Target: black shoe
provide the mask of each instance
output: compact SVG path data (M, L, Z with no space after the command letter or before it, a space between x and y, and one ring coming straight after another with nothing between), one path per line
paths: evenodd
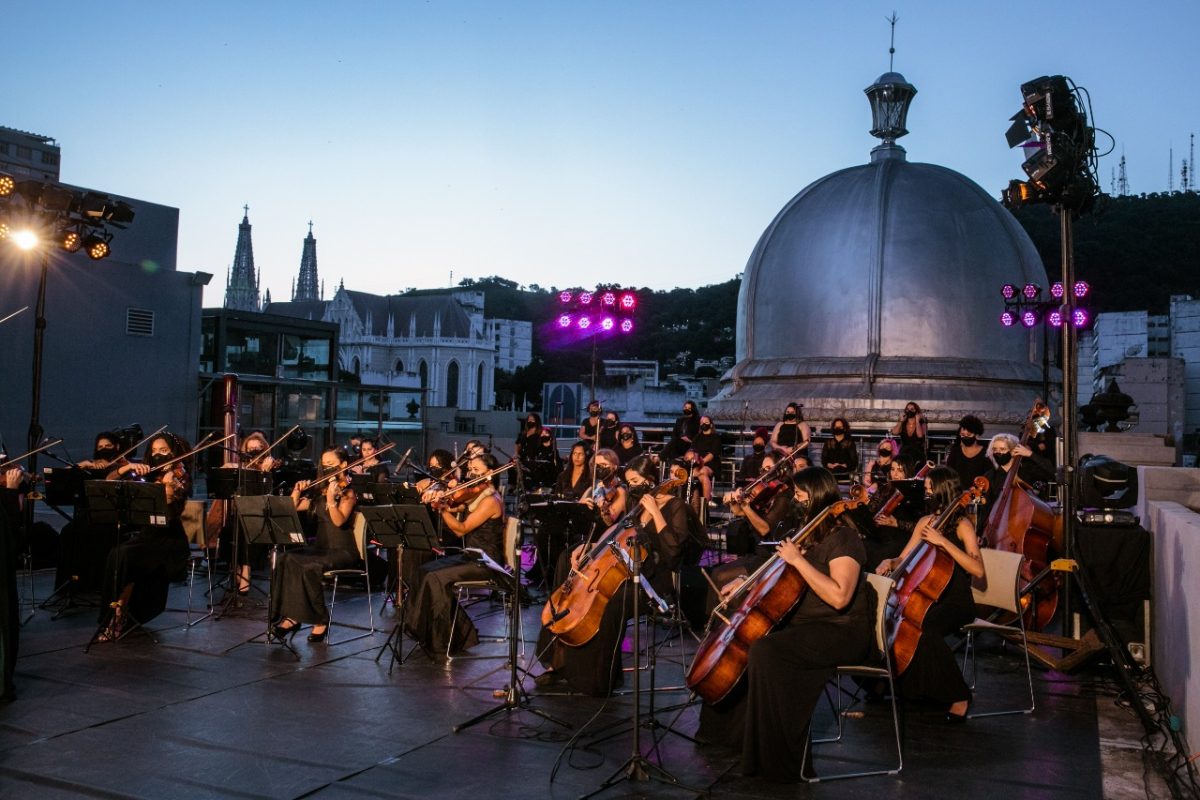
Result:
M970 711L970 706L969 703L965 712L961 714L952 713L948 711L945 715L945 721L950 724L964 724L967 720L967 716Z
M277 623L272 626L272 631L274 636L279 639L285 639L295 634L301 626L298 623L285 627L281 623Z
M326 630L320 633L310 632L306 640L311 643L317 643L322 642L325 640L328 633L328 626Z
M534 682L535 686L539 688L544 688L552 686L566 679L561 674L553 670L549 670L535 677Z

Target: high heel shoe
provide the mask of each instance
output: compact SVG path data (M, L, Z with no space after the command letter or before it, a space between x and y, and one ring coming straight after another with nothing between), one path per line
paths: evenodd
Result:
M326 629L320 633L316 633L315 631L309 633L306 640L311 643L316 643L323 642L326 638L328 631L328 626Z
M275 637L280 639L284 639L294 634L299 629L300 625L293 622L291 625L285 626L282 621L272 625L272 630Z

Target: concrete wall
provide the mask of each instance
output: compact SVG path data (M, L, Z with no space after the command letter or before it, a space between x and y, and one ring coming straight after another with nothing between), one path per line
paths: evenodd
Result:
M151 270L113 260L92 261L52 258L47 285L45 344L43 363L41 421L47 435L65 438L72 458L90 457L94 434L103 429L137 423L148 433L163 424L192 439L195 435L197 410L196 375L199 360L201 287L195 283L193 274L166 269ZM0 258L0 316L28 304L29 309L0 327L0 431L13 453L23 452L30 415L34 312L39 272L36 265L10 256L4 247ZM153 337L126 334L126 313L130 307L154 312L155 328Z
M1185 391L1186 414L1184 422L1186 431L1190 432L1200 430L1200 302L1184 296L1178 296L1171 299L1171 355L1185 361Z
M1129 358L1109 369L1109 374L1117 380L1121 390L1132 397L1136 404L1139 417L1135 430L1142 433L1176 437L1182 435L1185 416L1185 363L1180 358Z

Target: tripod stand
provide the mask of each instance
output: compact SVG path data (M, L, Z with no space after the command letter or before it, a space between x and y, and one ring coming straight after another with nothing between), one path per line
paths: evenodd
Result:
M233 498L234 510L240 529L250 544L269 544L271 548L271 572L268 596L268 608L272 605L278 571L278 559L284 544L305 545L305 538L291 497L265 495ZM222 654L226 654L243 645L253 643L280 644L290 652L296 660L301 660L298 652L292 647L288 637L276 635L268 612L266 623L266 631L227 648Z
M111 524L117 527L119 538L130 526L166 526L168 521L165 488L162 483L140 483L125 481L86 481L85 488L93 521L102 524ZM101 620L85 648L85 654L93 644L102 641L106 630L110 630L120 609L123 628L114 639L121 640L134 631L139 630L149 636L154 642L158 641L133 614L131 609L122 607L122 597L125 586L122 567L125 562L124 549L132 542L126 541L118 544L110 554L113 564L111 589L115 598Z
M460 724L453 726L452 731L457 733L499 714L515 711L527 711L556 724L569 728L567 723L531 705L531 701L521 682L519 674L525 670L518 665L519 655L518 649L520 632L520 562L515 553L509 553L508 557L515 566L510 570L506 570L485 557L484 564L509 582L509 621L508 653L509 681L504 690L504 700L498 705ZM512 543L516 550L519 540Z
M270 473L234 466L209 469L208 484L214 502L225 502L226 519L222 529L230 532L228 575L212 588L224 588L225 596L218 611L213 612L217 620L241 607L241 601L254 590L270 598L247 577L247 590L244 595L241 590L242 577L240 571L243 561L248 563L248 553L242 553L241 545L243 537L237 523L233 503L238 497L259 497L273 493L274 477ZM233 525L227 524L231 518L235 521ZM247 551L250 542L247 538Z
M366 521L368 534L371 541L386 549L395 549L397 554L397 579L395 607L396 621L387 639L376 655L375 662L379 662L385 652L390 650L389 675L396 663L403 665L405 657L402 651L403 632L406 619L406 595L404 583L404 559L406 551L430 552L438 542L438 536L424 505L405 505L365 506L359 509Z
M706 792L685 785L663 767L650 761L641 751L641 732L642 728L640 676L635 668L633 699L634 710L631 721L632 735L632 754L604 781L593 791L581 796L580 800L594 796L623 781L640 782L651 780L686 790L700 796ZM632 612L635 622L633 636L633 648L636 665L641 650L640 625L636 622L640 616L640 599L642 592L666 614L668 607L648 583L643 581L641 572L642 560L636 547L626 554L614 541L610 546L619 559L624 562L631 575L633 586Z

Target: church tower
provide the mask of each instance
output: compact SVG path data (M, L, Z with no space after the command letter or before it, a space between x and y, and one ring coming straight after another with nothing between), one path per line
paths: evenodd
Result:
M319 290L316 244L312 231L313 222L309 221L309 233L303 243L303 248L298 279L293 290L292 301L314 301L323 300L323 292Z
M251 225L248 219L248 206L246 206L244 216L239 228L238 238L232 267L227 276L227 284L224 308L256 312L261 310L259 295L259 276L255 269L251 237Z

